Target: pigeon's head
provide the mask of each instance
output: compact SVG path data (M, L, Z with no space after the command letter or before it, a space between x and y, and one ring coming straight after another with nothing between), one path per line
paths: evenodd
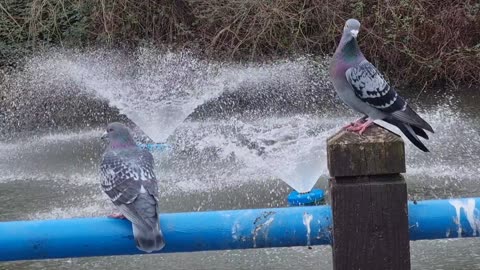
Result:
M358 20L351 18L346 21L344 28L344 33L352 36L355 38L356 38L359 32L360 28L360 23Z
M124 124L116 122L113 122L108 125L105 133L103 134L102 139L107 139L112 146L128 146L135 145L135 143L129 129Z

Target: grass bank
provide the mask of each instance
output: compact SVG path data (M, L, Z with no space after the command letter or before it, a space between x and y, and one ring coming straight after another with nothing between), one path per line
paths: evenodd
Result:
M383 1L363 0L359 1L343 0L336 1L320 0L103 0L2 0L0 4L0 65L11 65L19 57L38 49L51 46L78 47L100 46L130 48L146 42L182 49L187 48L195 50L207 56L229 60L256 60L302 53L321 55L332 53L338 41L345 19L352 17L358 18L364 24L359 43L368 57L394 80L404 85L408 84L423 87L439 84L467 85L480 84L480 3L476 0L395 0Z

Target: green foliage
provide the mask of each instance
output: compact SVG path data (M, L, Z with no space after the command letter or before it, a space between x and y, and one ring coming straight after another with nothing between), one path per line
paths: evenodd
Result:
M4 0L0 5L0 52L3 60L0 65L8 65L12 64L19 58L35 50L40 49L45 46L55 45L66 46L81 46L87 44L89 37L88 29L90 24L89 17L91 13L89 6L86 1L50 0L35 0L31 1L23 0Z
M144 41L181 48L197 48L208 56L226 59L253 59L298 53L325 54L332 53L339 39L344 21L351 17L357 17L362 23L360 45L368 57L382 68L390 77L402 82L424 86L436 82L462 84L480 83L480 5L479 0L394 0L390 1L356 0L327 1L323 0L172 0L1 0L0 5L0 65L9 65L30 52L50 46L80 47L97 45L122 47L137 46Z

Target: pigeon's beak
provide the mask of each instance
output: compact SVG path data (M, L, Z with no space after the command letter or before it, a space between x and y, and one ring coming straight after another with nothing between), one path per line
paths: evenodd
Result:
M356 38L359 32L359 30L351 30L350 32L353 37Z
M106 140L108 136L108 134L106 131L102 134L101 138L102 140Z

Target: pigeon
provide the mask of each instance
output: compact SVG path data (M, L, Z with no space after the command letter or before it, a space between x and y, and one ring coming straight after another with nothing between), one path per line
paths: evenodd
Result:
M164 237L160 229L158 207L159 198L157 182L155 174L153 170L154 166L153 157L150 152L137 146L129 130L124 124L114 122L108 125L107 129L101 138L108 140L108 145L103 155L100 169L102 178L101 182L101 186L103 190L110 198L121 214L114 214L109 217L116 218L126 218L132 222L133 233L137 248L148 253L155 251L161 250L165 245Z
M342 37L332 59L330 67L330 78L339 97L350 107L356 111L365 115L363 117L344 127L349 131L357 132L361 135L375 120L382 120L399 128L412 143L421 150L425 152L429 152L428 148L420 141L419 136L428 140L428 135L424 130L434 133L432 127L415 112L410 107L407 103L384 78L380 71L364 57L358 45L356 40L360 27L360 22L355 19L348 19L345 24Z

